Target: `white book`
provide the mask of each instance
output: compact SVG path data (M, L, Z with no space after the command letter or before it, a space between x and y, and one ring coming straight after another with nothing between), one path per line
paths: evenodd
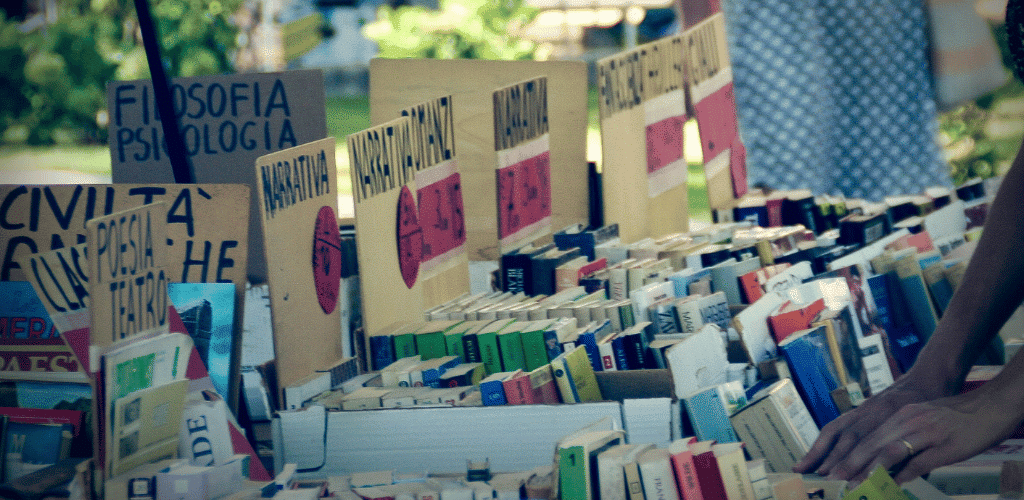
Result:
M655 448L643 453L637 460L646 500L680 500L671 462L671 455L667 449Z
M635 462L637 457L644 452L655 447L651 442L643 444L623 444L608 449L598 455L598 475L600 496L601 500L626 500L625 481L623 471L623 465L630 462Z

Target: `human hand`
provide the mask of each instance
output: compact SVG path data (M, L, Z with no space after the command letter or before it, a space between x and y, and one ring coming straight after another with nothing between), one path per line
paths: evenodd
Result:
M984 451L1010 434L1020 420L1016 402L996 397L979 389L958 395L924 402L906 404L869 433L848 452L839 457L833 452L819 469L831 479L845 479L857 484L864 480L877 465L895 472L894 479L897 483L903 483L941 466L961 461Z
M819 436L808 452L794 467L794 472L826 475L866 437L881 426L887 419L907 404L923 402L937 396L917 384L908 374L883 391L867 399L855 409L841 415L822 428Z

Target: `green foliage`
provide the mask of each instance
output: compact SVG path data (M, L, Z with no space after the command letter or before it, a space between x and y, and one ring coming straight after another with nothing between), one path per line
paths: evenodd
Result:
M394 8L383 4L377 11L378 20L364 27L364 35L378 44L380 57L389 58L481 59L512 60L532 59L536 48L536 43L520 38L514 34L533 19L538 11L526 5L523 0L439 0L439 9L435 10L422 7L406 5Z
M149 78L148 64L137 27L133 0L61 0L56 22L23 34L15 21L5 19L0 12L0 129L4 143L42 144L102 142L106 140L106 132L99 119L105 107L105 88L108 81ZM241 5L243 0L149 0L161 40L164 63L170 77L228 73L232 68L230 57L235 47L237 31L227 16Z

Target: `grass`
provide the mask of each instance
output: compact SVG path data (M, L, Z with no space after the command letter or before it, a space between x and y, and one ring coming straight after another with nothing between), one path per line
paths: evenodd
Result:
M107 145L37 147L0 145L0 183L40 183L33 174L48 171L79 173L108 179L111 174L111 164ZM346 136L369 127L369 102L366 96L352 97L331 97L326 99L326 114L328 134L337 138L337 158L339 193L346 195L352 193L349 177ZM690 138L686 146L686 155L689 162L689 212L692 220L710 222L709 208L700 155L700 148L695 139L696 135L695 124L691 121L687 126L686 136ZM592 91L590 95L587 142L588 160L600 164L601 154L596 92Z

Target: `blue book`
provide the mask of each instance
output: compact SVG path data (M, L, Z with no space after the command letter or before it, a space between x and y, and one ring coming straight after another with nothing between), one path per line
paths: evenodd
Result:
M618 224L612 224L594 229L584 229L582 224L574 224L553 234L553 241L559 249L565 250L576 247L580 248L583 255L587 256L588 261L595 261L595 246L618 236L619 232Z
M719 443L738 442L738 438L729 419L731 411L743 406L746 402L746 397L741 383L735 382L705 388L694 394L683 398L684 407L688 415L695 434L699 441L714 440Z
M908 323L904 325L898 326L888 336L890 348L895 359L900 368L901 372L905 372L911 368L916 360L916 358L924 344L915 331L913 324Z
M480 382L479 388L483 405L490 406L507 405L507 400L504 388L504 381L508 379L515 374L520 373L522 370L516 371L499 372L488 376Z
M48 424L38 423L8 422L4 438L6 461L6 472L14 474L8 474L8 480L38 469L42 466L54 464L64 458L68 457L74 427L70 424Z
M422 371L422 380L424 386L436 388L440 387L440 378L448 371L461 363L461 359L457 356L445 356L440 358L435 358L428 363Z
M896 325L889 292L886 275L880 274L868 277L866 281L870 292L875 304L876 310L875 321L891 336L895 331Z
M711 279L711 272L710 268L695 269L693 268L685 268L668 276L667 280L673 283L674 293L675 297L685 297L691 295L689 288L692 283L705 279Z
M585 350L588 358L595 372L598 371L603 371L603 365L601 362L599 350L597 344L597 340L594 329L588 329L587 331L580 333L577 339L577 345L581 345Z
M819 428L830 422L840 415L830 393L839 386L838 372L829 350L825 326L812 328L795 332L779 343L778 349L786 361L792 374L795 385Z
M389 335L378 335L369 337L369 341L371 354L371 371L378 371L396 361L392 340Z
M169 283L167 293L169 299L177 311L194 342L195 346L217 392L223 396L230 394L229 382L232 364L233 343L235 294L235 285L231 283Z

